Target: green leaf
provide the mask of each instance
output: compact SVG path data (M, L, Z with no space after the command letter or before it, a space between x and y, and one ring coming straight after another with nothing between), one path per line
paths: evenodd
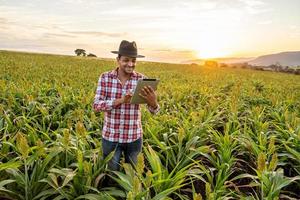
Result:
M16 169L18 168L23 164L19 161L10 161L6 163L0 163L0 171L7 169Z

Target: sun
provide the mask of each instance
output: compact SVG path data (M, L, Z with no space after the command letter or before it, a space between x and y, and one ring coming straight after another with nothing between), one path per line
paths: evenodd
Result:
M197 58L203 59L218 58L224 57L228 57L231 53L222 43L221 41L212 41L208 40L206 41L202 41L199 46L195 48L195 53Z
M195 56L198 58L203 59L217 58L226 57L230 56L232 53L229 48L230 44L230 40L229 39L226 35L217 33L214 31L213 33L205 32L206 33L201 33L202 35L194 41L192 46L195 52Z

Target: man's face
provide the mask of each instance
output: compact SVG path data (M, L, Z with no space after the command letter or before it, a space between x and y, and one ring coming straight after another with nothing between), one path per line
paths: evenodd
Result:
M133 71L135 67L136 63L136 58L134 58L126 56L122 56L119 58L117 58L117 61L119 65L120 70L121 70L127 74L131 74Z

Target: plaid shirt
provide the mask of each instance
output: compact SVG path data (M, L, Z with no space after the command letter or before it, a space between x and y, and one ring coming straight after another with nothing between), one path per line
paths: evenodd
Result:
M117 106L113 106L113 101L125 95L127 91L133 92L136 86L139 79L145 78L145 76L141 74L134 71L131 76L126 82L123 86L118 78L117 68L115 70L103 73L99 79L93 106L94 110L99 111L105 111L104 126L102 132L102 137L107 140L114 142L124 143L128 143L133 142L138 139L142 137L143 129L142 131L140 104L122 104ZM148 110L153 114L155 114L160 110L159 106L155 109L154 109L147 105Z

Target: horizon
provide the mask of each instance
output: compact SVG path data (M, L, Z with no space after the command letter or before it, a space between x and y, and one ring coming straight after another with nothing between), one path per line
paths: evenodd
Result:
M145 2L133 1L119 2L114 0L104 1L91 0L87 1L79 0L74 1L68 0L57 2L38 1L30 0L20 2L0 0L0 49L6 50L56 54L61 55L75 55L74 50L78 48L85 49L87 53L93 53L102 58L116 58L110 51L117 50L121 40L136 41L139 53L147 57L141 61L180 63L188 60L225 58L239 58L258 57L264 55L290 51L299 51L300 41L300 13L296 11L300 6L300 1L294 0L285 1L281 0L270 1L266 0L231 0L224 2L213 0L193 1L183 2L167 1Z
M208 58L197 58L193 60L185 60L180 62L164 61L151 60L147 60L147 58L140 58L139 57L138 62L155 62L159 63L178 64L201 64L198 62L203 62L203 65L205 61L215 61L221 64L221 63L226 64L238 64L254 60L259 57L268 55L266 54L267 55L260 55L253 57L228 57ZM2 51L20 53L36 54L40 54L58 56L65 56L84 57L89 57L87 56L78 56L74 54L62 54L50 52L29 51L15 50L4 49L0 49L0 53ZM267 54L269 55L274 55L284 53L300 52L300 51L285 51L283 52L279 52L271 54ZM111 59L113 60L117 58L113 57L102 57L95 55L98 56L94 59ZM248 61L235 61L238 60L246 60Z

